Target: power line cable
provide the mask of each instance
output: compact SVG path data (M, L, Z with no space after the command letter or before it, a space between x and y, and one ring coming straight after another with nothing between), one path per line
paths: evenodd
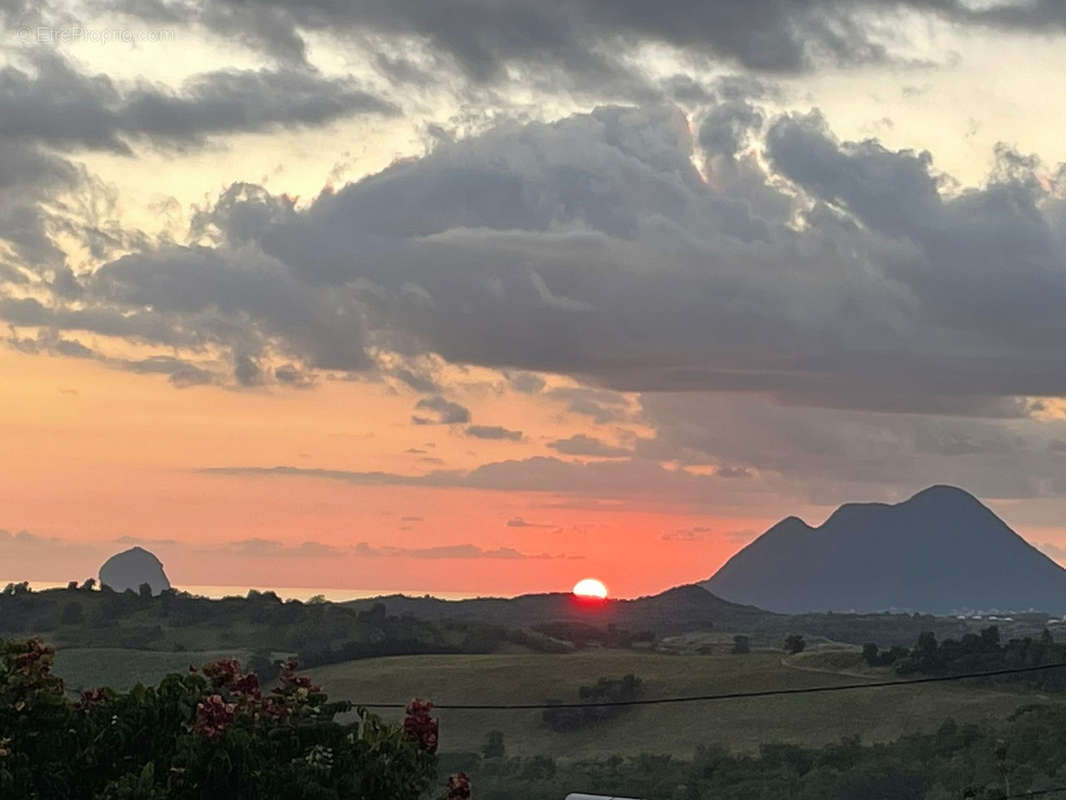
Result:
M1066 792L1066 786L1061 786L1057 787L1037 790L1031 790L1026 792L1016 793L1004 796L1001 800L1018 800L1025 798L1041 797L1061 792ZM971 794L964 797L976 797Z
M1066 662L1044 665L908 679L824 686L722 693L699 695L597 702L476 704L433 703L433 708L439 710L486 711L508 711L639 706L721 701L728 700L811 694L917 685L1024 674L1066 668ZM406 703L379 703L353 703L354 706L370 709L405 709Z

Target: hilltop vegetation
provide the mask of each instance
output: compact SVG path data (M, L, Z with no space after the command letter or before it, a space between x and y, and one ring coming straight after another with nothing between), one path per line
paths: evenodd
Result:
M150 592L115 592L74 586L34 593L11 586L0 594L0 636L42 635L61 648L121 648L177 652L192 651L236 651L294 654L306 665L393 654L489 652L504 638L504 632L492 626L462 622L422 622L410 616L389 615L380 603L361 611L332 603L283 602L272 592L249 592L246 597L210 599L167 590L154 597Z
M913 648L892 647L884 651L872 642L863 647L863 658L869 666L891 666L898 675L945 675L1027 668L1066 663L1066 644L1056 642L1046 628L1039 637L1014 638L1002 644L998 626L990 626L977 633L968 633L958 640L948 639L941 641L931 632L922 633ZM1050 669L1009 676L996 676L996 683L1014 682L1045 691L1063 691L1066 687L1066 669Z
M484 654L515 651L566 654L589 648L626 648L637 651L725 653L734 651L738 635L747 647L778 648L788 636L800 635L812 644L831 642L861 644L875 640L884 646L910 647L922 632L931 632L942 640L963 637L977 629L979 621L911 614L811 614L788 617L728 603L696 586L680 587L652 597L590 605L575 603L569 595L532 595L509 599L454 601L396 596L342 604L279 599L273 592L250 591L246 596L211 599L170 590L154 595L149 590L118 592L72 583L67 588L34 592L17 583L0 590L0 637L40 635L62 650L121 649L173 653L221 653L257 660L264 670L280 656L293 656L308 666L395 655ZM1013 637L1038 636L1048 621L1047 615L1032 614L1005 623L1004 634Z

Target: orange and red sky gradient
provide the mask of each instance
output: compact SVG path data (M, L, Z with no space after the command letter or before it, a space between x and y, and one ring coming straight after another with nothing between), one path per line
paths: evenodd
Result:
M1039 3L1004 12L995 2L751 4L761 12L732 13L730 3L664 3L650 16L627 4L455 3L443 18L436 4L268 2L269 18L234 0L196 4L59 1L0 8L0 577L55 581L88 578L109 554L139 542L159 555L175 585L289 586L501 594L564 589L591 575L626 597L704 578L766 527L789 513L816 523L846 500L899 500L934 482L971 490L1053 558L1066 557L1066 171L1058 88L1066 89L1066 15Z

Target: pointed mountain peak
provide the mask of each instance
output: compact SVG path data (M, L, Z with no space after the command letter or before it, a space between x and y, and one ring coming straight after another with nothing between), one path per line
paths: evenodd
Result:
M774 538L791 536L797 534L806 534L814 529L798 516L791 515L782 519L762 534L759 538L769 537Z

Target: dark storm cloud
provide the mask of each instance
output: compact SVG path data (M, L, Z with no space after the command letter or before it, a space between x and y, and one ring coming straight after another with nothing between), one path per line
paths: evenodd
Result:
M218 246L147 249L107 264L86 282L79 305L0 302L0 318L18 324L93 331L124 330L151 342L211 344L255 357L270 345L314 369L360 370L374 366L367 347L389 347L408 357L432 352L453 363L568 374L586 384L542 393L600 424L633 417L624 395L608 390L757 392L791 403L829 407L1003 417L1024 416L1033 410L1013 396L1066 395L1066 359L1059 344L1066 331L1066 200L1057 181L1040 177L1041 165L1004 148L986 185L956 191L938 177L929 154L889 150L875 141L840 142L817 114L770 119L749 101L733 99L711 109L703 126L710 181L692 163L699 145L676 107L603 108L548 124L503 125L479 137L439 145L434 152L320 196L304 211L256 186L235 183L193 226ZM771 171L747 152L749 145L762 148ZM446 413L440 421L468 423L469 415Z
M398 83L429 85L452 72L474 86L498 85L514 80L551 90L595 91L601 97L645 97L655 90L629 56L642 44L662 44L680 49L688 58L731 62L752 71L779 75L802 72L824 63L843 66L896 59L888 45L904 45L907 27L900 22L907 13L922 21L943 21L959 27L1028 32L1061 32L1066 26L1066 11L1058 0L1040 0L976 5L959 0L694 0L670 0L649 4L641 0L579 0L567 3L535 0L462 0L445 4L405 0L365 0L343 4L320 0L268 0L252 5L235 0L188 3L178 0L115 0L110 7L168 25L195 25L227 39L242 42L283 63L307 64L307 32L369 50L379 71ZM681 101L692 100L700 94L695 86L676 83L665 88ZM414 62L406 54L413 47L429 55L431 65Z
M340 5L323 0L269 0L252 6L233 0L214 0L198 3L131 1L121 5L144 18L200 25L222 36L235 37L277 59L301 62L307 57L303 31L331 35L345 41L416 41L450 61L468 80L481 84L505 80L509 67L552 76L556 82L640 83L618 52L646 42L677 46L695 56L728 60L758 72L785 73L807 70L818 59L844 64L885 60L888 54L869 32L866 18L872 10L891 15L900 8L933 6L933 3L824 0L715 0L672 0L651 4L636 0L581 0L567 3L530 0L466 0L443 4L404 0L368 0ZM420 72L402 58L398 48L381 56L383 70L403 80L418 80ZM955 4L948 2L936 11L952 12Z
M55 52L33 51L32 63L24 69L10 64L0 70L0 138L9 141L42 142L55 147L80 147L129 153L129 140L145 139L166 144L198 144L211 135L269 130L275 127L312 126L363 113L394 114L397 108L362 89L350 79L329 79L312 71L287 68L275 70L222 70L193 76L176 91L142 82L129 87L115 83L106 74L84 75Z
M517 430L512 430L499 426L471 425L466 430L466 435L476 438L491 440L500 440L519 441L522 437L522 432Z

